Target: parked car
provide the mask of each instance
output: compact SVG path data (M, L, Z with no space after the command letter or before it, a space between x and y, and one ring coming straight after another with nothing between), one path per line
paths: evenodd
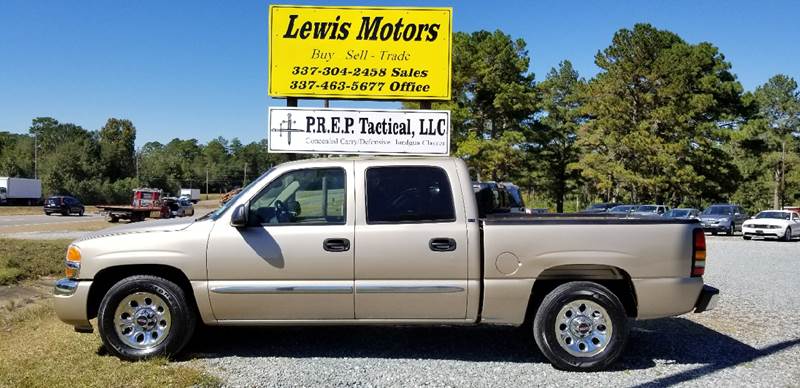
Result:
M633 210L633 215L642 216L662 216L667 213L670 209L663 205L658 205L652 204L654 205L642 205L638 207L634 212Z
M786 241L790 241L795 237L800 237L800 213L794 211L782 210L769 210L760 212L753 218L744 222L742 225L743 238L748 241L753 237L769 237L780 238Z
M77 214L82 217L86 209L80 201L73 197L69 196L50 196L45 202L43 209L45 214L49 216L54 213L57 213L66 216L72 214Z
M637 208L641 205L618 205L608 210L609 215L610 214L619 215L627 215L637 210Z
M699 209L689 208L676 208L667 212L664 216L669 218L678 219L699 219L700 213Z
M599 203L588 206L587 208L581 211L581 213L605 213L614 207L624 204L613 202L608 203Z
M695 221L663 219L624 219L604 216L502 214L480 219L466 163L458 158L327 158L288 162L269 170L208 216L142 224L130 224L85 235L67 247L66 277L56 282L54 304L57 317L83 332L90 332L94 321L108 353L129 361L175 354L189 342L196 325L307 325L311 324L484 325L523 326L545 357L559 369L582 371L605 369L624 352L631 319L651 319L713 309L720 291L703 283L706 260L705 234Z
M182 196L177 198L173 197L165 197L163 201L165 205L169 208L171 218L172 217L179 217L194 216L194 208L190 198Z
M700 216L700 220L703 228L706 232L710 232L715 235L718 233L723 232L729 235L733 235L737 230L741 230L741 226L748 216L740 206L729 204L714 204L705 209Z

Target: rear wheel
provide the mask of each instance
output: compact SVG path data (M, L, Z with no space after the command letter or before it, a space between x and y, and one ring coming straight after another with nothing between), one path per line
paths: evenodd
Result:
M81 209L78 213L78 215L82 217L84 214L84 209Z
M592 371L604 369L620 356L626 344L628 333L628 322L623 305L613 293L601 285L591 282L578 281L566 283L558 287L545 297L538 309L534 318L533 333L537 345L553 366L559 369L575 371Z
M173 282L154 276L138 275L121 280L108 291L102 301L98 313L98 324L100 336L107 350L117 357L128 360L139 360L152 357L173 355L179 352L190 339L195 327L196 319L193 309L188 305L186 296L182 289Z
M787 227L783 239L783 241L787 241L787 242L792 240L792 231L791 227Z

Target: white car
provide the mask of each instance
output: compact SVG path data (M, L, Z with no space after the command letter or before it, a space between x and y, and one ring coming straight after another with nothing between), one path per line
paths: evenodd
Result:
M752 218L744 222L742 226L743 237L746 241L754 237L769 237L780 238L786 241L790 241L795 237L800 237L800 213L786 210L767 210L759 213Z

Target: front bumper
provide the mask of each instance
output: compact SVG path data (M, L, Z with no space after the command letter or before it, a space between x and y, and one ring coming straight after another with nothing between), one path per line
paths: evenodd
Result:
M743 227L742 230L744 236L765 237L782 237L786 234L786 229L781 229L759 228Z
M716 288L708 285L704 285L696 302L694 308L695 306L694 312L699 313L711 310L715 308L718 302L719 296L719 290Z
M729 230L730 228L730 223L722 223L712 224L714 223L701 222L701 226L705 232L725 232Z
M90 280L75 280L63 278L56 282L54 290L54 307L56 314L61 321L74 326L76 331L87 332L92 330L87 311L89 291L92 283Z

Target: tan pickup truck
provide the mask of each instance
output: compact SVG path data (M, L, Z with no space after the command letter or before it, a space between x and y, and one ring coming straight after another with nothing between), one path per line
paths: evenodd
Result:
M621 355L628 335L629 318L649 319L707 310L714 307L719 291L704 284L705 240L699 224L695 220L623 219L591 215L512 215L479 219L468 169L462 161L452 158L327 158L282 164L266 172L218 210L199 219L155 221L103 230L73 242L66 253L67 277L56 282L55 305L59 319L89 333L93 317L109 353L131 360L178 353L190 339L197 321L207 325L476 325L526 325L543 354L558 368L573 370L602 370Z

